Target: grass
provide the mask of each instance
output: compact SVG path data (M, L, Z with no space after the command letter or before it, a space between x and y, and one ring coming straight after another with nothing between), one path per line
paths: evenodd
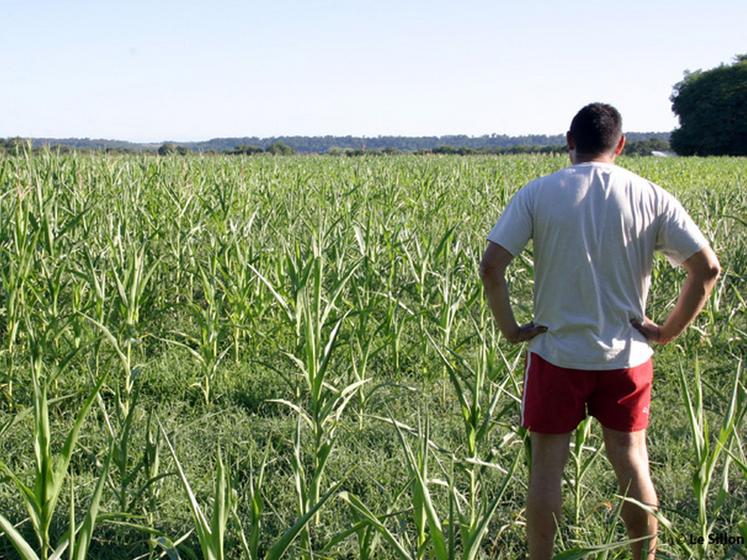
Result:
M88 550L74 545L64 552L95 558L442 558L517 558L525 554L524 503L529 458L517 423L524 352L499 338L483 301L476 270L486 233L513 192L528 180L566 165L565 158L551 156L339 158L309 157L278 158L41 156L0 158L0 458L5 466L0 478L0 558L50 557L74 526ZM745 551L734 545L690 545L690 537L747 532L744 434L745 276L747 272L747 159L626 159L619 162L677 194L710 239L723 267L723 277L702 315L677 343L657 350L649 445L653 476L662 503L662 558L736 558ZM593 422L578 431L564 482L565 516L557 548L568 558L623 558L627 554L615 479L604 455L599 427ZM660 320L676 296L683 275L657 259L649 302L649 315ZM16 488L38 478L39 458L57 465L43 519L25 506L31 495ZM532 263L530 251L511 266L512 293L520 319L529 319ZM78 424L73 446L64 443ZM67 459L53 463L57 448Z

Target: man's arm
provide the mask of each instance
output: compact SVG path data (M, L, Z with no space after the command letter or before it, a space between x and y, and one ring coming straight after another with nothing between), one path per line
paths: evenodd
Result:
M480 274L489 306L503 336L511 343L516 343L528 340L546 331L548 327L540 326L531 323L521 326L517 324L510 304L507 283L505 279L505 271L514 256L500 245L489 241L480 264Z
M687 277L674 308L661 326L646 318L642 324L635 320L630 323L650 341L661 344L665 344L673 340L682 333L689 324L700 312L708 298L720 274L720 267L717 257L710 247L706 247L690 257L681 264L687 272Z

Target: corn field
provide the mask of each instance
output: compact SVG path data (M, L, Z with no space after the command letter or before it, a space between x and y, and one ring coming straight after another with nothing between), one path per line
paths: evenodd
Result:
M0 158L0 557L30 559L273 559L282 558L437 559L521 558L526 553L524 503L530 459L526 434L518 427L524 348L506 344L493 324L476 271L488 232L512 194L530 179L568 165L561 156L441 157L180 157L39 154ZM708 237L723 267L722 277L702 314L681 338L656 352L649 446L652 474L660 498L660 558L739 558L747 554L747 460L745 453L747 294L747 159L629 158L618 162L676 194ZM622 503L596 422L583 422L574 437L564 483L565 515L557 542L558 558L625 558L629 552L620 513ZM677 295L685 274L656 259L647 314L662 321ZM532 249L517 257L509 270L513 302L520 320L531 319Z

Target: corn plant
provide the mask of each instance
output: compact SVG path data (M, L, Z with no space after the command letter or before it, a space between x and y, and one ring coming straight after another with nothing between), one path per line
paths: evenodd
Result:
M191 189L181 188L166 181L162 186L163 200L162 217L170 223L171 227L164 231L163 241L168 249L168 253L165 260L171 264L166 277L175 286L189 288L184 290L178 290L174 295L174 303L179 304L185 301L191 304L194 291L193 286L194 278L193 273L195 260L194 255L195 236L201 229L200 214L195 203L196 195Z
M697 547L698 557L705 558L708 550L708 538L713 526L714 521L728 493L728 478L730 458L728 454L723 469L721 487L711 510L708 506L709 491L721 453L730 446L736 427L747 411L747 400L741 378L741 359L738 363L728 404L718 433L713 444L710 438L709 424L704 411L702 385L699 363L696 359L694 370L694 396L690 391L689 385L683 369L680 369L680 389L686 406L693 443L694 461L695 471L692 478L693 488L698 505L698 532L704 542Z
M318 245L313 243L311 257L308 263L299 267L293 264L292 280L295 298L292 304L285 300L263 275L256 273L268 287L283 308L297 335L299 343L295 353L285 352L297 369L308 400L306 406L281 399L273 400L289 407L297 413L296 448L298 453L293 462L297 480L298 513L303 517L315 503L319 502L326 465L335 443L340 418L344 410L366 380L362 380L340 388L328 375L332 354L337 345L337 338L346 314L332 318L340 294L355 270L354 266L337 279L331 290L331 294L324 299L324 262ZM300 456L301 423L310 430L312 443L311 466L307 475L304 468L304 462ZM304 528L304 539L310 549L309 532ZM334 321L331 328L326 327L329 321Z
M217 262L214 256L210 261L207 272L204 267L199 267L199 277L201 282L203 303L193 303L189 305L190 312L199 329L199 335L195 337L183 332L176 332L185 342L167 339L161 339L166 342L177 346L186 349L199 365L202 379L195 384L201 391L205 404L211 404L213 397L213 390L219 366L223 359L232 347L228 346L222 349L225 331L225 326L223 312L223 297L217 289L215 277Z
M332 539L320 550L320 554L324 554L331 548L351 535L356 535L358 547L358 557L362 560L370 560L377 557L378 551L382 544L382 534L386 534L386 540L395 548L407 555L407 551L401 546L396 536L388 530L385 523L389 519L402 513L395 510L400 499L410 486L409 480L395 495L384 513L378 516L374 515L356 496L347 492L341 492L340 497L348 506L356 519L356 523L346 530L338 534ZM384 486L378 485L381 491L385 490Z
M86 417L105 380L104 375L100 378L81 406L66 437L60 454L52 453L46 381L43 376L42 353L38 340L32 340L31 376L33 389L35 474L33 484L27 485L1 461L0 467L10 478L19 491L29 515L38 544L38 557L30 545L20 536L9 521L0 515L0 523L15 548L24 559L37 558L44 560L58 558L72 542L72 550L78 550L76 559L85 557L96 515L105 473L101 477L79 539L75 540L76 527L73 520L70 525L68 538L55 549L50 534L50 529L62 489L68 474L68 468ZM109 458L105 464L108 471Z
M573 471L573 475L570 486L573 488L573 497L574 525L577 530L581 527L583 494L583 480L596 460L601 455L602 446L593 447L586 444L591 436L592 422L592 417L588 417L577 426L575 431L573 444L571 444L570 455ZM588 450L588 454L583 452Z
M345 491L341 496L343 500L347 502L352 510L370 527L377 531L392 548L396 557L402 560L413 560L414 557L403 542L387 527L386 520L391 515L389 511L386 515L377 515L370 510L361 500L354 495ZM366 547L366 551L374 547ZM369 557L362 554L361 558Z
M174 448L164 430L161 426L161 432L177 469L178 475L187 496L190 509L202 554L203 560L221 560L225 559L224 550L225 534L231 508L232 497L230 483L230 474L228 476L219 451L215 471L215 490L212 514L209 521L199 504L179 461Z
M13 362L20 329L23 322L27 299L28 285L33 268L35 251L40 230L32 228L34 219L31 206L29 193L19 186L15 191L8 191L2 196L11 197L14 203L8 214L12 214L10 231L4 228L0 243L0 293L3 297L4 317L4 341L3 349L5 365L0 381L0 386L10 404L13 399Z
M224 465L220 449L218 453L215 469L213 508L209 521L190 485L183 468L165 431L161 425L161 432L176 466L178 475L187 498L202 554L203 560L222 560L226 557L224 549L226 532L231 513L238 519L234 505L235 497L230 474ZM311 520L332 496L336 495L341 484L337 482L323 495L281 535L274 542L263 556L264 560L279 560L302 532ZM248 543L240 523L242 540L244 544L244 550L251 560L259 559L259 540L261 512L261 499L258 495L259 489L252 484L250 489L253 508L249 541ZM257 483L261 488L264 465Z
M392 420L404 452L411 493L413 522L415 526L415 542L411 544L393 534L387 527L385 521L387 516L376 516L356 497L348 493L343 496L350 506L386 540L397 557L403 560L412 560L426 558L435 558L439 560L473 560L479 556L483 539L487 536L490 523L520 463L521 454L517 454L508 470L500 469L505 475L501 485L492 500L482 502L476 512L466 512L462 506L466 501L459 491L453 469L448 475L446 481L433 479L429 474L428 460L432 443L430 439L430 423L427 418L424 424L417 431L417 447L413 450L400 423ZM448 493L448 515L445 520L438 512L436 502L431 489L435 484L445 487ZM473 520L469 519L472 513L476 513Z
M266 467L268 462L270 447L268 446L258 472L256 474L250 457L248 493L249 508L248 519L248 536L238 511L238 501L234 501L232 513L240 532L243 551L250 560L260 560L260 536L262 532L262 515L266 504L262 495Z
M374 316L374 311L380 303L386 305L380 295L373 293L366 279L353 278L351 289L355 312L351 312L350 319L353 324L348 341L350 368L350 382L363 384L371 381L369 374L369 361L385 349L385 343L379 339L385 328L384 322L377 322ZM365 411L369 396L376 388L367 389L362 385L357 394L359 427L363 428ZM360 268L366 268L365 262Z
M111 274L116 288L115 297L118 322L117 326L118 342L126 359L123 363L121 383L116 386L118 410L121 419L128 415L137 372L135 351L142 338L140 314L145 302L147 284L156 270L157 262L148 263L146 255L147 244L143 243L138 246L123 244L121 232L117 231L110 243L110 259Z
M226 309L225 313L230 329L235 363L240 363L240 354L241 344L254 327L255 323L265 310L267 306L261 297L262 293L258 290L259 284L248 265L257 260L245 240L252 235L251 229L257 212L254 212L248 222L240 227L234 223L229 224L230 235L228 241L223 242L219 240L221 247L218 266L219 275L218 280L225 299Z
M459 463L459 468L466 472L469 480L468 505L466 516L460 516L459 522L466 527L467 532L475 532L481 506L482 478L487 468L497 469L505 474L505 469L491 462L497 450L490 445L490 436L498 420L514 407L509 405L498 411L498 404L507 391L506 386L512 377L505 374L495 387L489 379L495 376L489 355L489 344L483 333L487 332L488 319L483 311L479 322L472 320L476 335L482 342L479 347L474 365L468 360L451 350L446 354L437 341L430 339L446 368L458 401L464 429L463 435L465 456ZM508 444L510 439L503 439L502 445Z
M110 480L112 491L118 502L119 511L125 513L134 511L138 503L142 502L146 517L152 517L151 508L156 506L154 499L158 496L159 482L165 475L159 472L159 441L158 432L153 429L152 410L148 413L145 429L145 443L143 448L132 449L131 442L133 433L140 421L140 410L138 403L140 392L139 386L135 385L130 408L127 415L116 429L99 395L99 405L108 432L112 447L112 461L117 477Z
M80 525L76 522L75 507L74 480L71 475L69 483L70 491L70 503L68 525L68 529L52 553L48 556L49 560L60 560L67 550L69 560L83 560L87 558L100 507L100 503L111 458L110 452L106 459L83 521ZM35 553L32 547L6 518L0 514L0 527L16 550L22 560L38 560L45 558L43 551L41 556Z

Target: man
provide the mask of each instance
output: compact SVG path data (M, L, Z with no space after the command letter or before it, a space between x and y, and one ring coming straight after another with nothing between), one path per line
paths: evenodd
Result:
M646 441L652 374L650 343L666 344L676 338L702 309L720 273L719 262L706 240L679 203L663 189L613 164L625 145L620 114L610 105L595 103L582 108L573 119L566 139L572 166L529 183L514 196L489 235L480 270L488 302L503 336L511 343L529 341L522 405L522 425L530 431L532 458L527 504L527 535L531 560L550 559L555 531L562 509L561 482L572 432L588 412L601 422L607 454L623 494L655 507L658 501L649 473ZM655 250L664 253L673 265L683 266L688 276L674 308L660 326L645 316L645 306ZM533 242L534 274L534 321L520 327L515 321L504 271L531 238ZM627 501L621 512L630 539L641 539L632 545L633 557L654 559L657 526L655 517Z

